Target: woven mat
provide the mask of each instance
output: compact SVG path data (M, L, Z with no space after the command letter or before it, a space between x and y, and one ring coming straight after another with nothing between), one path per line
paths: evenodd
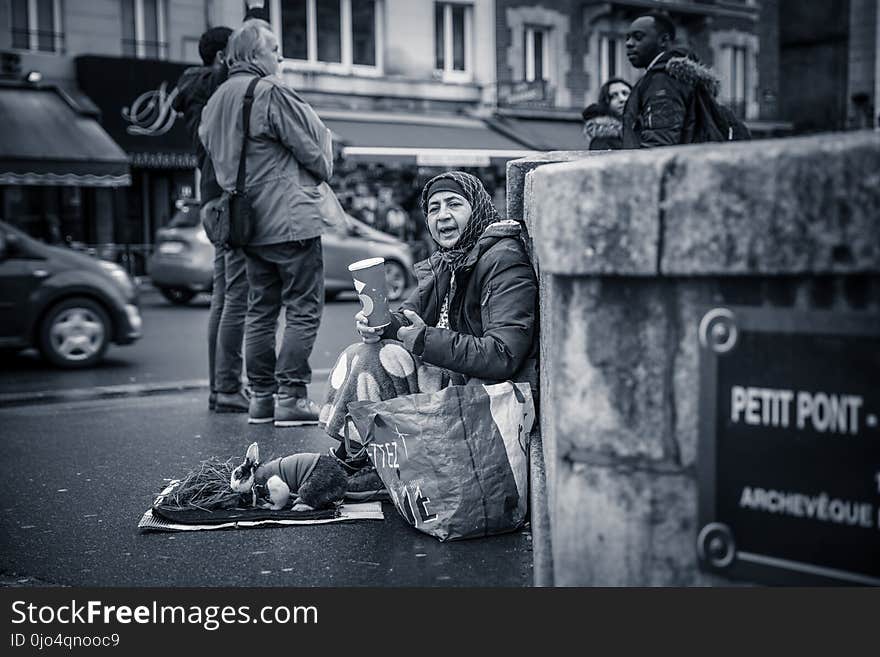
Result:
M138 524L138 529L142 532L159 531L169 532L192 531L219 529L246 529L256 527L319 524L357 520L384 520L381 501L364 501L360 503L348 503L333 509L318 511L296 511L285 509L276 511L255 508L239 509L228 509L211 511L196 509L177 509L169 506L166 502L166 498L180 482L176 480L170 482L142 517Z
M380 501L354 504L344 504L335 511L323 512L319 515L314 512L270 512L254 509L253 511L263 513L261 518L252 517L248 519L239 511L236 518L230 518L228 514L219 513L204 517L206 521L198 524L191 522L174 522L154 513L153 507L146 511L138 524L138 529L142 532L179 532L224 529L247 529L257 527L324 524L357 520L383 520L384 516Z

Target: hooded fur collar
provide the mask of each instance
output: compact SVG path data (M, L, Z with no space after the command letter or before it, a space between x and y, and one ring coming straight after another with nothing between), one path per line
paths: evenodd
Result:
M666 72L672 77L684 82L695 85L701 85L714 96L717 96L720 90L720 81L709 67L705 66L686 55L676 52L665 64Z
M608 115L590 117L585 121L583 131L585 136L591 139L600 138L620 138L622 133L622 121L614 116Z

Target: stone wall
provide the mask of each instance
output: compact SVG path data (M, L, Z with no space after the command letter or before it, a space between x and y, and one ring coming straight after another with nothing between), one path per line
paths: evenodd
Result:
M536 558L542 560L543 584L567 585L650 586L728 585L730 581L700 572L696 560L699 363L697 328L706 306L731 305L880 312L880 134L866 132L797 139L594 154L579 153L549 154L508 164L509 217L525 216L541 285L541 390L542 470L547 490L538 492L533 524Z

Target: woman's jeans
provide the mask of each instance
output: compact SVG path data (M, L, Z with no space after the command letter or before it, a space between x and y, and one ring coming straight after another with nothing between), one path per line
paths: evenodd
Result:
M247 276L250 288L245 334L247 369L250 385L255 396L266 396L276 392L283 396L306 397L312 374L309 361L320 323L324 304L324 281L321 237L307 239L268 245L243 247L247 262ZM282 306L286 315L281 346L276 359L275 339L277 323Z
M241 389L242 361L242 344L247 307L248 287L245 256L240 249L215 248L213 283L208 328L209 370L210 389L212 392L235 393Z

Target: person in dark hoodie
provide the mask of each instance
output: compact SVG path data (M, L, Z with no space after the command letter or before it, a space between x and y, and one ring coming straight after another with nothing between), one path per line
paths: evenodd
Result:
M589 141L589 150L615 150L623 148L622 133L622 121L623 111L632 89L631 85L623 79L613 78L604 83L600 89L598 102L587 107L582 113L584 121L583 133Z
M208 325L209 379L209 409L218 412L247 413L249 401L241 383L242 365L242 346L248 289L244 253L239 249L217 249L214 254L212 294ZM173 108L181 113L195 153L200 174L200 198L202 205L220 196L223 191L217 183L212 163L198 135L203 109L214 92L227 79L228 71L225 61L226 46L233 29L223 26L209 28L200 38L198 48L203 65L187 68L177 82L178 95ZM264 1L248 0L244 20L264 17Z
M214 259L212 295L208 324L209 384L209 408L217 412L248 412L249 401L241 383L242 363L242 344L248 292L244 255L241 250L216 247ZM215 177L212 163L198 136L202 111L215 90L226 80L228 71L224 60L226 45L232 30L227 27L215 27L206 31L199 39L199 52L204 65L186 69L177 83L178 94L173 108L182 113L195 152L200 173L200 198L203 205L222 194Z
M638 18L631 24L626 36L627 58L634 67L647 70L636 84L627 102L623 119L623 147L627 149L646 148L691 143L701 140L696 137L693 117L688 111L692 106L697 85L702 85L714 97L718 93L719 82L709 69L699 64L695 55L686 49L672 46L676 35L675 27L668 17L660 13L652 12Z

